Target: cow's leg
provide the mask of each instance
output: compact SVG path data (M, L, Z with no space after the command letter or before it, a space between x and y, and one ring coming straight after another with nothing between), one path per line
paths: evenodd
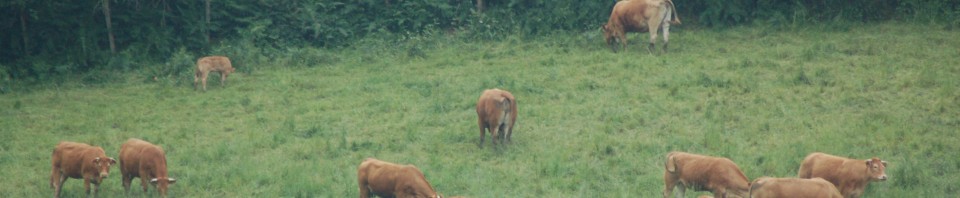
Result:
M59 197L61 193L62 187L66 180L66 176L64 174L60 173L57 180L55 187L55 197Z
M97 197L99 191L99 187L100 185L101 184L97 183L92 184L94 185L93 190L93 197Z
M648 20L649 22L649 26L651 29L649 30L650 34L648 49L650 53L654 53L656 40L657 36L657 33L661 24L660 19L655 19L657 20Z
M206 91L207 79L209 72L203 72L201 75L201 79L202 87L203 91Z
M360 196L360 198L369 198L369 196L370 190L367 188L368 184L366 180L367 176L366 175L366 171L360 171L358 174L358 181Z
M498 124L497 126L489 127L490 132L491 131L492 143L495 147L498 143L498 140L500 136L499 129L501 125Z
M479 141L478 147L482 148L484 143L485 135L485 128L486 128L482 120L480 120L478 125L479 125L480 132L479 137L480 140Z
M685 193L686 187L683 183L678 183L677 188L678 191L677 198L683 198L685 197Z
M507 129L507 133L506 138L507 142L513 143L512 142L512 137L511 139L512 135L513 127L513 123L510 123L510 125Z
M225 81L228 75L226 72L220 72L220 79L221 87L225 87Z
M91 191L90 186L90 180L88 179L84 179L84 186L86 195L88 195L89 196Z
M150 183L148 179L147 179L148 177L143 176L146 174L141 174L141 184L142 190L145 196L148 191L148 184Z
M670 181L666 181L665 183L665 187L663 191L663 197L665 198L669 198L671 193L673 193L673 189L675 188L675 182Z
M196 71L194 77L195 77L194 84L195 91L198 90L199 86L199 80L201 73L200 71Z
M51 188L55 188L57 184L56 183L60 176L58 169L55 164L54 166L53 164L49 183L49 184Z
M132 180L132 175L128 174L122 174L122 184L124 188L126 194L129 194L130 187Z
M668 51L669 37L669 33L670 23L666 21L662 22L662 30L664 43L663 44L663 53L667 53ZM668 11L667 15L668 17L670 13ZM669 20L669 18L668 18L664 20Z
M626 52L627 47L627 43L626 34L625 32L617 35L621 45L621 50L622 52Z

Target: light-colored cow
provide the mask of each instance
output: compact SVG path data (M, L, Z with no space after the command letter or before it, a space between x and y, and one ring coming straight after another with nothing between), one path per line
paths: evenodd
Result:
M749 180L734 162L726 158L714 157L675 151L667 154L666 158L664 176L665 188L663 192L664 198L668 198L675 187L679 190L678 197L684 197L686 188L692 188L697 191L711 191L714 197L725 198L730 194L740 197L748 197L749 193Z
M874 181L885 181L888 177L885 173L885 169L888 163L875 157L867 160L862 160L845 158L818 152L815 152L808 155L803 161L798 172L798 177L803 178L813 178L820 177L834 184L844 197L852 198L856 198L861 196L869 182Z
M426 180L422 172L414 166L410 165L400 165L378 160L373 158L367 158L359 165L357 174L360 194L360 198L369 198L371 194L381 197L399 197L422 198L442 198Z
M489 129L493 140L493 144L496 145L498 141L503 141L512 142L511 138L517 117L517 105L516 98L509 92L498 89L487 89L482 94L478 100L476 110L478 117L478 123L480 130L480 141L479 146L482 147L484 142L486 130Z
M650 32L650 37L648 50L652 53L655 48L656 38L659 30L662 30L663 36L663 52L667 52L669 40L669 32L670 24L679 24L681 23L676 13L674 3L670 0L626 0L617 2L612 11L608 22L602 26L606 42L613 51L617 52L617 47L614 42L619 42L625 51L627 44L626 33L631 32Z
M842 196L833 184L821 178L806 179L798 178L782 178L762 177L753 181L751 184L750 198L842 198Z

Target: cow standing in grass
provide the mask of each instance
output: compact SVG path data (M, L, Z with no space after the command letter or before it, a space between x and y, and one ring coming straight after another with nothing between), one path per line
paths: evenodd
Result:
M476 110L478 117L478 123L480 131L480 139L479 146L482 147L484 142L486 130L489 129L492 137L493 144L496 145L498 141L503 142L503 141L512 142L511 138L516 120L517 114L517 103L515 97L509 92L498 89L489 89L484 91L478 100Z
M744 198L749 196L749 180L735 163L728 159L680 152L672 152L667 155L664 176L665 188L663 192L663 197L668 198L675 187L679 190L678 197L683 197L686 188L692 188L697 191L712 191L714 197L725 198L730 194Z
M200 58L197 62L197 66L195 74L195 80L194 84L195 90L201 85L197 83L202 83L202 89L206 92L207 79L209 72L216 72L220 73L221 87L225 86L226 79L231 73L235 71L229 58L222 56L209 56Z
M84 179L85 194L90 195L91 191L90 184L94 184L93 194L95 197L98 192L100 184L109 176L110 167L116 163L115 159L106 156L104 151L101 147L97 147L86 144L80 143L61 141L55 148L52 153L52 172L50 178L50 185L55 191L55 197L60 197L62 186L68 178Z
M875 157L870 159L864 160L852 159L830 155L823 153L816 152L808 155L803 161L798 172L798 177L803 178L813 178L820 177L834 184L844 197L853 198L857 198L861 196L869 182L876 181L884 181L888 178L885 173L885 169L888 163Z
M646 32L650 32L649 48L650 53L654 52L657 34L659 30L663 30L663 52L667 53L669 38L669 30L670 24L679 24L681 23L676 13L674 3L670 0L627 0L617 2L613 8L608 22L602 26L606 42L613 51L617 52L617 47L614 42L619 42L625 51L627 43L626 33L631 32L637 32L641 33Z
M441 195L437 193L425 178L423 173L416 167L412 165L400 165L387 162L372 158L367 158L359 165L357 174L360 194L360 198L369 198L371 194L382 197L441 198Z
M124 190L129 193L129 191L133 178L139 177L143 192L146 193L148 189L148 183L154 185L161 196L166 196L169 184L173 184L177 181L173 178L168 177L166 158L163 149L153 144L139 139L132 138L122 144L119 156L120 160L120 166L122 177Z

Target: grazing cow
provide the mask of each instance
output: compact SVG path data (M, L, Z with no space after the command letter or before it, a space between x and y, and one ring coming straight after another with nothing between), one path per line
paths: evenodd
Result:
M416 198L441 198L441 195L436 192L427 181L421 171L412 165L400 165L378 160L373 158L367 158L358 166L358 178L360 198L366 198L370 197L370 193L380 197L399 197L403 198L407 197Z
M52 153L52 171L50 179L50 185L55 191L55 197L59 197L63 186L67 178L83 179L86 194L90 196L90 184L94 183L94 189L93 194L96 195L103 180L109 176L110 166L115 164L116 160L106 156L104 150L100 147L91 146L87 144L63 141L61 141L55 148Z
M163 149L150 143L139 139L132 138L122 144L119 155L124 190L129 193L130 186L133 178L137 177L141 178L141 185L145 194L148 189L147 182L154 185L161 196L166 196L168 185L173 184L177 181L173 178L169 178L167 172L167 165L165 155Z
M220 76L221 86L225 86L225 81L229 74L235 71L233 67L229 58L222 56L209 56L198 59L197 63L197 69L195 73L195 79L194 86L196 91L198 86L198 82L202 82L202 87L204 91L206 91L207 77L210 72L219 72Z
M875 157L867 160L859 160L835 156L823 153L816 152L808 155L803 161L798 172L798 177L803 178L811 178L820 177L834 184L844 197L855 198L860 197L864 191L868 183L872 181L884 181L888 178L884 171L888 163Z
M818 198L842 198L842 196L833 184L821 178L806 179L798 178L780 178L762 177L755 180L751 183L750 196L752 198L779 198L777 197L788 198L792 197L801 198L815 197Z
M627 43L626 33L631 32L636 32L641 33L646 32L650 32L649 48L650 53L654 52L657 34L661 28L663 32L663 52L667 52L669 37L669 28L671 23L676 24L680 24L680 20L676 15L675 6L671 0L627 0L617 2L613 8L608 22L602 27L606 42L613 51L617 53L617 47L613 42L619 42L625 51Z
M515 97L509 92L498 89L487 89L481 95L477 103L476 109L478 116L478 123L480 130L480 141L479 146L482 147L485 139L485 130L488 128L493 139L492 144L496 145L498 140L502 142L504 139L508 142L512 142L511 138L517 115L517 103Z
M674 151L666 155L667 159L665 165L666 170L664 176L665 188L663 192L664 198L668 198L676 186L679 190L678 197L683 197L685 192L686 188L690 187L697 191L712 191L714 197L725 198L728 193L741 197L748 197L749 191L749 180L734 162L726 158L713 157Z

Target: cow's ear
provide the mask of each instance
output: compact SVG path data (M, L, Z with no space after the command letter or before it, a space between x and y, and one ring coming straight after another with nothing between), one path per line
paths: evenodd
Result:
M865 163L867 166L871 166L872 162L872 160L865 160L866 163Z
M888 162L886 161L881 161L881 162L885 168L886 167L888 166Z
M114 165L118 162L113 158L109 158L110 162L110 165Z
M169 184L173 184L176 183L176 179L172 178L167 178L169 183Z

